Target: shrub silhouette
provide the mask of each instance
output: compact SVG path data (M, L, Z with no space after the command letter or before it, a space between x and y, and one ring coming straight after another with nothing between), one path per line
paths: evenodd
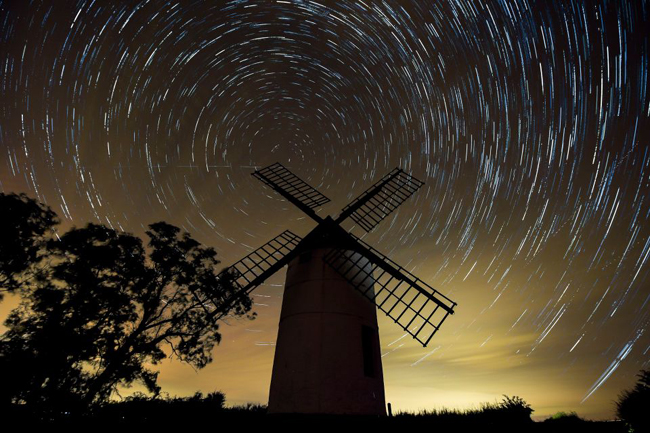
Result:
M569 412L569 413L560 411L562 412L558 412L551 417L544 420L545 423L560 424L566 425L570 424L571 425L586 422L578 416L576 412Z
M485 404L482 408L482 417L488 422L496 424L519 424L532 422L530 415L534 411L526 401L518 396L510 397L504 394L502 402L495 404Z
M645 432L650 431L650 419L647 412L650 408L650 370L642 370L638 375L639 379L633 389L622 391L616 404L617 408L617 416L622 420L635 432Z
M530 415L534 411L528 403L524 401L521 397L517 396L509 397L505 394L503 401L499 404L499 408L506 414L514 420L523 421L531 421Z

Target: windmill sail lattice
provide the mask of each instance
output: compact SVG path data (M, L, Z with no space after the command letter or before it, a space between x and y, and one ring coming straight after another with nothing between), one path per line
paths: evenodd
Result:
M234 303L236 299L247 295L268 278L287 264L302 238L287 230L274 238L228 268L223 272L229 274L229 278L235 287L235 292L225 303L226 305ZM228 310L227 308L222 308L214 312L214 318L217 320L224 316ZM199 299L206 305L205 295Z
M356 237L357 242L366 248L365 254L359 251L356 255L349 250L341 249L333 249L323 258L326 262L365 296L389 317L415 339L426 347L433 336L438 330L449 314L453 313L456 303L416 277L388 258ZM373 266L368 266L369 261Z
M372 231L375 227L422 186L422 182L398 168L391 172L363 193L347 206L343 209L342 213L337 222L344 220L348 216L368 232Z
M282 267L285 264L283 260L293 251L302 238L287 230L282 233L245 257L230 267L236 274L236 284L244 291L249 292L260 284L270 275L265 275L275 268L282 262Z
M315 215L313 209L328 203L330 200L279 163L276 163L253 173L253 175L275 190L310 216L320 221Z

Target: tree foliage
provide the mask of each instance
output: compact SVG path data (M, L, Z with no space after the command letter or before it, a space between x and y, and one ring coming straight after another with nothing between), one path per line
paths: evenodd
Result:
M0 300L2 300L4 292L12 292L25 284L33 275L27 271L40 261L45 251L44 246L53 228L58 222L56 215L49 207L30 199L24 194L10 194L0 193L0 227L2 227L2 248L0 248Z
M153 394L158 394L157 372L151 368L169 355L200 369L212 361L212 350L221 338L215 316L222 313L253 318L251 298L239 295L231 273L218 271L215 249L203 246L178 228L163 222L149 225L147 249L136 236L94 224L72 229L57 239L51 239L44 245L50 265L37 276L30 290L24 290L21 305L11 312L5 323L8 329L0 340L0 370L6 375L0 396L5 402L19 402L42 407L86 405L105 402L118 387L140 382Z
M635 386L630 390L623 391L616 403L617 409L617 416L632 428L636 432L641 432L650 431L650 419L648 415L648 410L650 407L650 370L642 370L638 375L638 380Z

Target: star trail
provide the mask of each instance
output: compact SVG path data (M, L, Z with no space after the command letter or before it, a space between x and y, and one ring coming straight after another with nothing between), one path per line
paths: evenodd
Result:
M164 220L184 228L205 244L215 246L225 267L287 229L304 236L312 227L303 214L249 175L256 169L279 161L331 199L320 215L334 214L382 176L397 166L426 182L421 190L363 239L458 303L457 311L424 349L391 322L379 317L387 400L398 410L469 406L515 394L527 400L541 417L562 410L597 419L613 417L616 395L633 384L638 370L650 368L650 98L648 93L650 5L647 1L350 1L268 0L238 1L0 1L0 191L25 192L51 206L63 220L62 229L92 221L142 235L148 223ZM228 322L213 364L198 373L178 362L163 363L160 381L165 391L181 394L222 389L230 402L266 402L284 279L279 275L254 293L259 317L255 322ZM0 303L4 318L12 301Z

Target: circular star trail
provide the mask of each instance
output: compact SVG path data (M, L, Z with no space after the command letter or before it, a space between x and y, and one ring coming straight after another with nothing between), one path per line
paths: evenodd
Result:
M249 175L253 170L279 161L333 200L320 214L335 213L396 165L427 183L365 240L460 304L427 349L416 346L388 321L381 323L388 400L413 410L430 404L463 405L475 398L519 393L541 414L570 409L595 418L611 417L616 394L633 383L638 370L649 367L650 145L650 99L648 95L649 5L646 1L551 2L517 1L251 1L4 1L0 2L0 189L25 192L49 204L69 226L93 221L140 234L149 222L167 219L218 250L226 266L288 228L303 236L312 227L300 212ZM231 346L218 348L212 378L202 379L200 384L246 371L218 358L226 350L256 374L238 378L249 394L234 398L266 398L281 295L280 280L258 290L259 323L233 324Z

